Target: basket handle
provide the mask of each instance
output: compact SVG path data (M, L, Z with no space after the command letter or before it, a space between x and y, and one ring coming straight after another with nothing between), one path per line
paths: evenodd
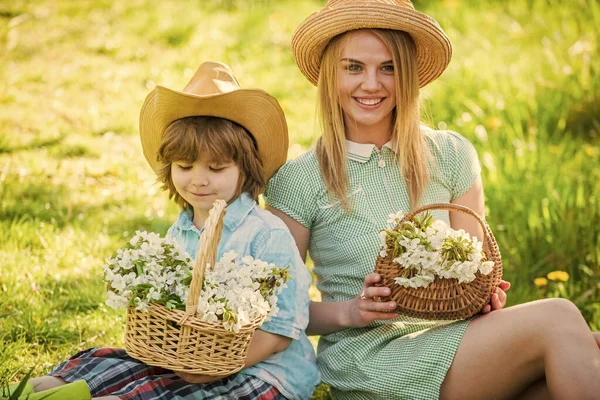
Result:
M469 207L451 203L435 203L423 206L422 206L412 211L405 215L398 225L408 221L418 214L430 210L439 210L456 211L464 213L472 216L476 219L483 229L484 237L483 244L488 240L492 240L493 243L495 243L495 239L493 235L489 226L483 218Z
M223 217L226 213L225 209L227 205L224 200L217 200L213 203L213 207L209 211L209 215L204 225L204 230L201 234L197 254L192 273L192 278L189 292L186 303L186 315L195 315L198 302L198 298L202 289L202 281L207 265L211 270L216 262L217 250L221 237L223 226Z

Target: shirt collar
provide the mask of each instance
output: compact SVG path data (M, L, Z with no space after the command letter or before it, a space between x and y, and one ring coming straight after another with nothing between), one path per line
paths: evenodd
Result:
M346 139L346 144L347 148L348 156L351 159L362 163L366 163L370 158L373 152L376 147L374 144L366 143L357 143ZM387 142L381 147L386 147L393 151L394 151L393 144L391 140Z
M235 201L226 207L226 213L223 219L225 227L231 230L235 230L242 222L254 207L256 203L250 196L248 193L243 192ZM191 230L201 232L193 223L193 211L191 207L186 207L179 215L176 225L180 230Z
M224 225L228 227L231 230L236 230L239 226L251 211L255 207L257 203L252 199L248 193L243 192L235 201L226 207L226 213L224 219Z

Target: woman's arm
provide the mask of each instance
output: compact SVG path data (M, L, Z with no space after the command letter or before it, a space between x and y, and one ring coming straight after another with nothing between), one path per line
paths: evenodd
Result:
M395 302L382 303L373 301L372 297L389 295L389 288L371 286L381 278L378 274L371 274L365 277L365 284L359 293L363 294L364 299L358 294L353 300L338 302L320 302L310 301L310 317L308 326L306 330L307 335L322 335L338 331L348 327L360 327L365 326L375 320L388 319L393 319L398 316L385 312L395 308ZM266 207L269 211L281 219L287 226L295 240L301 257L305 262L310 238L310 230L280 210L270 207Z
M480 177L478 177L471 187L461 196L452 200L451 203L468 207L485 219L485 202L482 181ZM453 229L463 229L470 234L479 238L479 240L483 240L483 230L477 220L471 216L457 211L451 211L449 216L450 218L450 224Z
M477 213L483 218L485 218L485 207L483 187L481 178L479 176L471 187L461 196L452 200L451 203L465 206L470 208ZM483 238L483 230L479 223L471 216L463 213L454 211L450 213L450 224L453 229L463 229L467 232L478 237L481 241ZM511 287L509 281L502 281L492 296L490 303L484 306L481 313L486 313L495 310L503 308L506 303L506 295L505 291Z

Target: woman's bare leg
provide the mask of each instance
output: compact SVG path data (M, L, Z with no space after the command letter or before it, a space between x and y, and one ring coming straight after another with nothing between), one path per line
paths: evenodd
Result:
M546 379L549 394L555 399L595 399L600 391L600 351L594 337L578 309L570 301L562 299L546 299L496 311L473 320L467 329L441 389L441 399L513 399L525 393L540 380Z
M527 390L515 399L517 400L553 400L549 392L545 378L536 382L530 386Z

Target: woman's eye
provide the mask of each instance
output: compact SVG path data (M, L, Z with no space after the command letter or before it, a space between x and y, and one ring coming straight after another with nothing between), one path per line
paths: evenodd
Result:
M385 65L387 66L383 66L382 69L385 72L393 73L394 71L394 66L392 65Z
M355 64L352 64L348 65L344 68L350 72L360 72L362 69L360 65Z
M220 166L210 166L209 169L214 172L216 172L223 171L226 167L227 166L223 166L219 165Z
M180 170L187 171L192 169L192 166L190 165L183 165L179 164L178 167Z

